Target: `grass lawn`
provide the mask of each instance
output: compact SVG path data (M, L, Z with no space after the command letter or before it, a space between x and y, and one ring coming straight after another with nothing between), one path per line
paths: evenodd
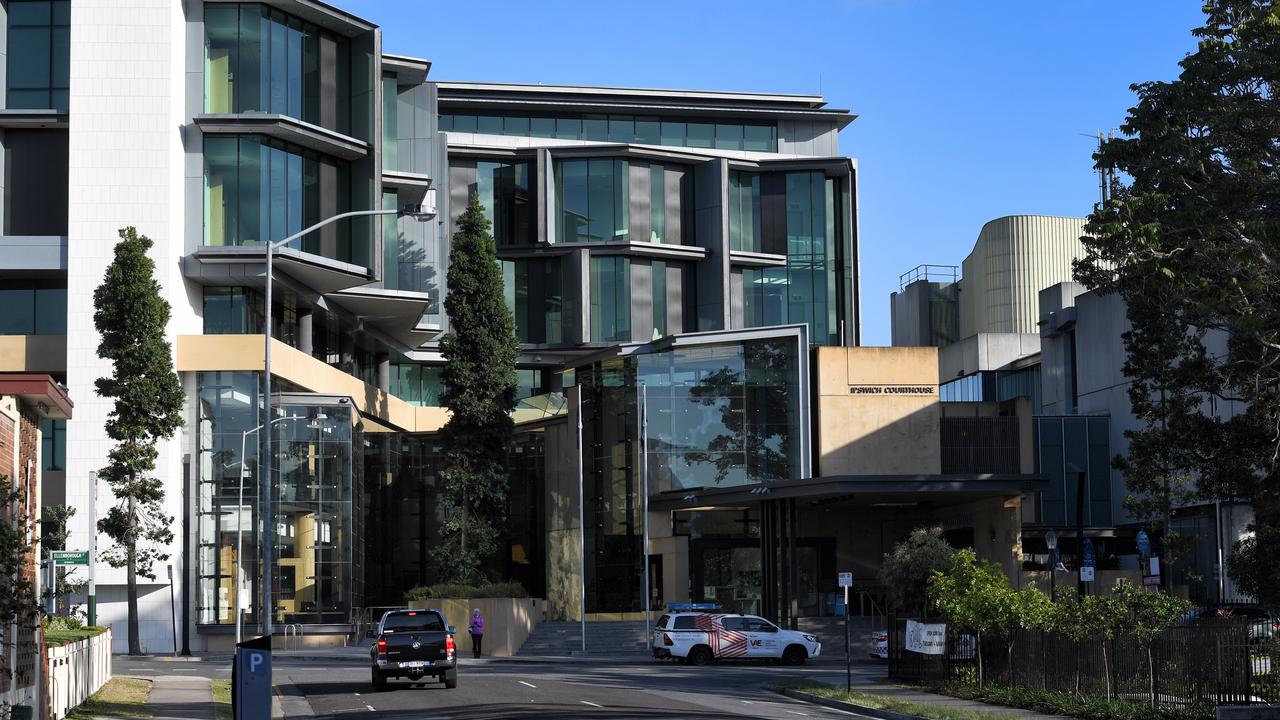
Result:
M231 720L232 716L231 695L231 681L228 679L214 679L212 682L212 689L216 720Z
M849 692L843 688L811 681L793 680L785 680L778 684L793 690L797 690L826 698L848 702L867 707L914 715L932 720L990 720L997 718L1007 720L1008 715L926 705L855 690Z
M148 680L118 676L111 679L97 692L80 705L70 711L67 720L89 720L101 716L110 716L128 718L150 718L153 714L144 706L153 684Z
M80 640L95 636L105 631L104 628L96 627L86 627L75 629L57 629L45 628L45 641L48 646L59 646Z

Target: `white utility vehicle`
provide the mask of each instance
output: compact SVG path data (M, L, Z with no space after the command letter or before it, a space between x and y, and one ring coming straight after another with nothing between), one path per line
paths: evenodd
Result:
M820 654L821 644L815 635L782 629L767 620L756 616L713 612L685 612L673 611L661 616L653 631L651 642L652 655L656 658L673 658L687 664L704 665L717 659L773 659L789 665L799 665Z

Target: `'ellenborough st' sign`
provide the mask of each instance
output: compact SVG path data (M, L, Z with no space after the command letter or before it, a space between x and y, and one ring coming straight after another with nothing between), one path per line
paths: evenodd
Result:
M850 394L867 395L912 395L916 396L927 395L935 395L938 387L929 385L857 385L850 387Z

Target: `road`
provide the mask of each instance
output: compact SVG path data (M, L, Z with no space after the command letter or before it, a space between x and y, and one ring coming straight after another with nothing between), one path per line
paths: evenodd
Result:
M484 720L500 718L620 720L626 718L849 718L850 714L793 701L764 689L765 683L786 677L835 679L843 670L829 665L788 668L759 664L721 664L700 668L640 660L598 662L564 661L531 662L509 661L464 662L460 670L458 689L446 690L442 683L393 681L386 692L373 692L367 666L345 662L280 659L275 663L275 682L284 696L304 696L307 703L292 706L307 708L319 717L423 718L429 720ZM224 663L146 662L117 657L115 673L145 675L160 673L192 676L227 677Z

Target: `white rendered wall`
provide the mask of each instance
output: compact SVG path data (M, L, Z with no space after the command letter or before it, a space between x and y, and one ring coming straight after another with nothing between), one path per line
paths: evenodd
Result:
M181 183L183 167L181 132L184 104L183 42L184 22L182 3L171 0L74 0L71 12L70 82L67 377L75 412L67 427L67 501L79 509L71 524L67 548L87 548L93 520L88 509L93 489L88 473L101 468L112 445L103 429L112 401L97 397L93 382L110 371L109 363L98 359L92 295L110 261L119 229L132 224L156 243L150 254L157 264L157 278L173 306L170 340L180 333L199 332L199 323L186 296L180 268L183 245ZM156 566L157 580L140 586L141 645L152 653L172 651L165 566ZM97 567L99 623L113 625L113 650L127 650L125 573L100 562ZM166 509L178 530L182 512L182 447L176 438L160 443L156 473L166 485ZM99 488L98 516L102 516L114 501L105 485ZM180 539L176 533L169 560L180 578ZM105 549L110 541L100 536L99 549Z

